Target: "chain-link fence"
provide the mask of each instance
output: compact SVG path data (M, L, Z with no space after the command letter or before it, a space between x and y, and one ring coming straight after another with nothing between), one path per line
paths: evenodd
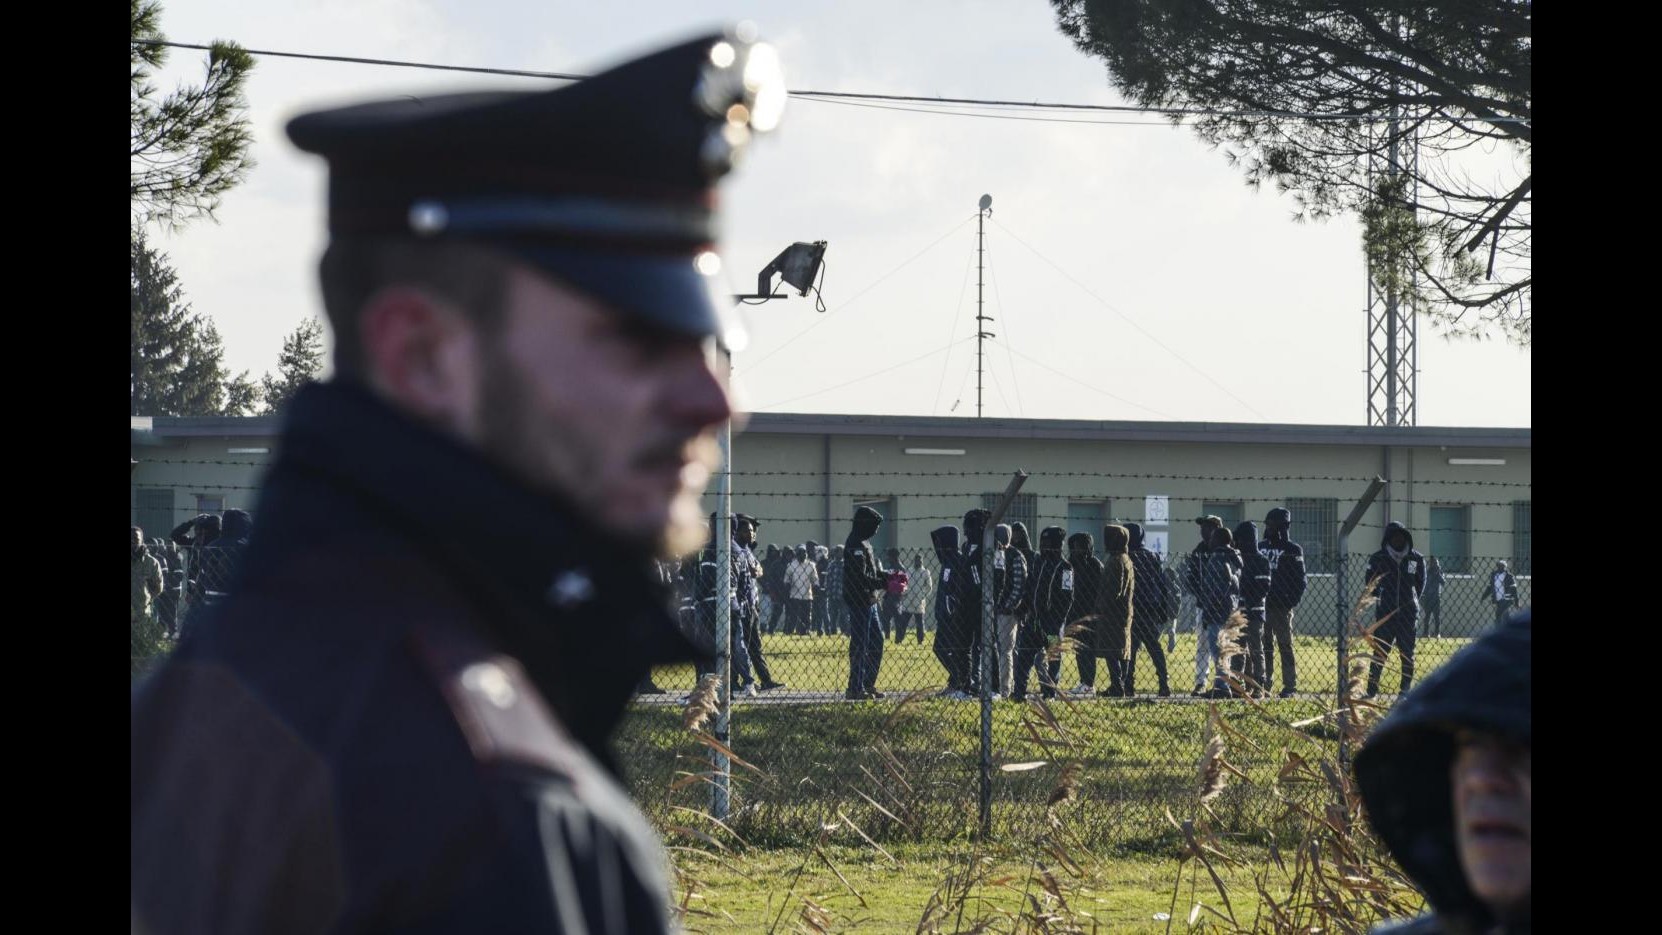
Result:
M133 680L147 672L181 638L193 615L220 599L231 586L241 544L181 546L169 540L154 538L146 540L141 552L133 555L130 618L130 669Z
M808 544L757 543L762 568L754 610L732 613L730 623L750 665L732 668L730 720L724 751L733 754L726 824L748 841L802 842L839 821L876 840L945 840L986 829L996 837L1042 826L1062 787L1069 788L1070 827L1090 844L1150 847L1176 833L1168 816L1192 814L1200 795L1198 762L1210 704L1237 705L1252 716L1230 719L1236 736L1228 763L1254 780L1232 785L1207 803L1223 830L1250 836L1275 834L1298 785L1274 780L1293 754L1307 762L1332 761L1338 749L1341 673L1360 674L1349 694L1388 708L1410 679L1421 679L1509 611L1531 602L1532 576L1512 573L1519 560L1465 555L1409 574L1430 573L1411 622L1405 608L1368 636L1344 638L1380 535L1363 527L1355 554L1317 554L1298 605L1284 614L1286 640L1262 625L1263 668L1241 664L1231 691L1218 691L1219 676L1250 644L1245 626L1225 639L1221 666L1202 595L1191 593L1185 552L1175 550L1157 559L1174 598L1156 620L1135 623L1124 694L1110 695L1107 659L1079 641L1091 635L1071 625L1060 640L1021 636L1035 625L1031 612L1015 616L1015 670L991 703L990 727L983 742L981 698L950 692L948 665L937 652L937 600L947 559L931 549L884 549L878 557L886 574L901 571L875 600L882 642L873 697L851 697L858 609L845 606L839 557L832 551L811 558ZM632 707L616 744L637 796L660 821L711 810L712 751L684 728L682 715L700 666L660 668ZM684 628L709 640L715 629L713 596L700 600L697 576L684 567L678 578ZM1040 528L1077 519L1030 514L1024 520L1036 546ZM1020 684L1022 654L1045 654ZM1092 618L1085 607L1069 612L1069 621ZM940 525L944 515L905 518ZM1054 682L1040 672L1044 663L1055 664ZM1097 526L1095 558L1106 560ZM1310 786L1311 805L1323 790Z
M901 570L876 599L881 648L871 698L849 698L854 623L843 597L840 552L800 535L826 526L782 508L810 494L764 490L761 475L734 485L737 511L760 501L761 541L756 544L755 612L731 618L748 665L737 666L724 749L732 755L727 825L752 843L807 841L836 821L880 841L938 841L976 834L1011 835L1044 820L1060 787L1069 787L1070 827L1091 843L1136 848L1166 840L1175 832L1166 815L1192 814L1199 797L1197 771L1210 704L1240 706L1229 763L1255 780L1230 786L1207 804L1223 829L1246 835L1275 833L1297 784L1272 783L1292 752L1310 762L1334 759L1345 623L1364 585L1382 528L1363 522L1343 555L1335 539L1343 497L1294 501L1293 539L1305 545L1308 586L1290 615L1286 645L1264 632L1263 698L1208 698L1219 673L1201 599L1185 583L1185 561L1194 544L1154 533L1195 528L1168 515L1115 516L1098 496L1101 515L1075 515L1074 506L1091 498L1050 493L1042 500L1016 498L1006 519L1024 523L1034 546L1047 525L1093 533L1095 558L1103 560L1102 523L1143 522L1175 600L1155 621L1137 621L1128 676L1132 695L1110 696L1107 660L1079 650L1077 629L1049 651L1057 667L1053 692L1044 691L1040 666L1028 670L1026 700L994 699L984 743L981 698L948 694L948 672L937 647L937 606L944 568L936 550L913 546L939 526L960 524L964 508L991 506L996 495L942 490L961 475L907 475L912 488L872 546L885 575ZM1433 522L1462 522L1461 536L1504 533L1525 552L1490 558L1445 549L1411 628L1399 620L1377 634L1388 639L1373 704L1389 705L1398 694L1406 659L1419 679L1495 623L1499 611L1532 602L1527 529L1469 529L1473 505L1519 514L1512 501L1468 502L1463 510L1395 499L1396 509L1429 508ZM704 665L656 669L631 705L614 744L637 800L666 828L712 808L712 746L686 727L684 710ZM151 539L146 549L160 567L164 586L144 604L136 571L131 655L134 677L146 670L225 586L234 554ZM666 570L689 633L714 634L715 603L685 566ZM1265 501L1236 493L1233 505L1192 493L1184 496L1206 514ZM1437 525L1415 530L1419 552L1460 539ZM1143 504L1136 475L1122 475L1113 501ZM1222 479L1149 476L1150 487L1186 480L1223 486ZM875 501L844 497L836 510ZM1352 644L1351 659L1366 658L1370 647ZM1068 515L1047 514L1044 503L1065 507ZM1263 484L1289 478L1226 478ZM1159 694L1162 662L1169 694ZM1308 479L1349 485L1354 478Z

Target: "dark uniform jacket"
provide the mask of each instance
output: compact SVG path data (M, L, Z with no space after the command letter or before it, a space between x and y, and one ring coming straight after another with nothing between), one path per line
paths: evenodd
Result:
M886 589L887 577L878 571L875 557L868 543L851 534L845 542L842 562L843 600L849 607L861 612L880 601L878 594Z
M1419 597L1424 588L1425 558L1414 548L1411 535L1402 524L1393 521L1385 527L1381 548L1370 557L1365 580L1380 579L1376 592L1378 602L1375 607L1376 620L1396 611L1393 621L1417 619L1420 604ZM1407 545L1400 560L1393 557L1385 544L1392 532L1400 529L1407 537Z
M279 458L267 478L260 505L261 528L245 553L240 584L134 693L131 722L131 894L134 931L161 933L466 932L653 933L668 927L668 888L662 845L617 780L608 742L634 687L651 666L692 657L664 608L667 601L647 556L610 542L548 497L533 493L464 448L402 417L361 389L339 383L308 386L292 401Z
M1468 729L1496 735L1526 747L1532 744L1531 612L1526 609L1458 653L1401 700L1371 734L1355 759L1354 772L1369 820L1394 858L1425 896L1435 914L1389 931L1405 933L1516 933L1530 931L1529 919L1511 920L1498 927L1490 911L1471 890L1460 865L1453 832L1450 770L1455 729Z

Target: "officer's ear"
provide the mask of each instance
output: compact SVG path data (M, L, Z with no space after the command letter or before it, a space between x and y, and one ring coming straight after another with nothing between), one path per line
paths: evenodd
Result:
M394 284L377 292L366 302L359 319L369 385L390 402L424 421L437 423L466 436L474 430L479 374L477 331L458 309L431 293L414 286Z

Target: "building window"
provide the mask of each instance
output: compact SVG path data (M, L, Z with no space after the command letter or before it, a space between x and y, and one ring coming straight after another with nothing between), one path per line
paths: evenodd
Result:
M1470 535L1470 507L1463 505L1453 506L1433 506L1430 510L1430 546L1428 557L1438 557L1445 573L1471 574Z
M177 521L174 515L174 490L170 488L137 488L136 495L135 524L141 527L146 538L168 538Z
M853 510L863 506L872 508L883 517L883 521L869 543L879 561L886 563L886 551L897 544L898 518L895 506L896 500L892 497L867 497L854 499Z
M1240 501L1203 501L1201 515L1215 515L1222 519L1224 527L1233 534L1234 530L1244 519L1244 504Z
M1335 572L1338 525L1337 516L1338 498L1288 498L1286 507L1292 515L1291 538L1302 547L1308 572L1326 574Z
M1532 525L1531 519L1532 501L1513 501L1513 549L1514 573L1519 576L1532 574L1531 567Z
M1039 529L1037 523L1037 494L1018 493L1013 497L1010 505L1001 522L1007 524L1022 522L1028 531L1032 546L1036 549ZM983 494L983 508L990 512L995 509L1003 493Z
M1090 534L1096 549L1100 551L1102 547L1102 532L1111 514L1109 500L1068 500L1066 529L1069 534L1084 532Z
M217 495L197 494L195 497L197 513L222 513L225 508L223 495Z

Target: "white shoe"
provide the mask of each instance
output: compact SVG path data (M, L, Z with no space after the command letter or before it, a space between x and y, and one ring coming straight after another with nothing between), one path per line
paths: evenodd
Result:
M755 684L751 683L746 685L743 693L746 698L754 698L758 696L758 691Z
M944 696L951 700L960 701L966 701L975 700L975 696L961 690L955 690Z
M1092 695L1095 689L1091 686L1080 684L1066 692L1071 695Z

